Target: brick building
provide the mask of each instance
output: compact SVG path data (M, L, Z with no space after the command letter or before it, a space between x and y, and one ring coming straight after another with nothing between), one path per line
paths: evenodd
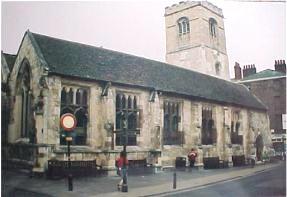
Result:
M275 60L274 70L268 69L261 71L257 73L255 65L247 65L243 67L242 74L241 72L241 68L239 64L235 62L234 70L235 68L235 79L238 83L243 84L267 106L270 119L270 128L272 132L274 146L279 152L278 145L279 141L281 144L286 141L286 122L283 121L286 120L286 67L285 60ZM283 145L281 145L281 150Z

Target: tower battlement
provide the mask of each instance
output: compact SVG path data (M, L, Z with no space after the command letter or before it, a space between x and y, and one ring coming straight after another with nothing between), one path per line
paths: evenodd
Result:
M206 1L182 1L177 4L173 4L172 6L167 6L165 9L165 16L181 11L192 7L198 6L202 6L211 11L222 17L223 17L223 13L221 8L219 8L211 3Z

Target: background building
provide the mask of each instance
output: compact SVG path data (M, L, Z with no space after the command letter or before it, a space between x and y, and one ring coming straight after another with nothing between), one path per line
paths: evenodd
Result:
M268 69L261 71L257 73L255 65L247 65L243 67L243 73L241 73L241 68L239 64L235 62L234 70L235 68L235 79L238 83L243 84L267 106L270 119L270 127L272 134L272 139L274 147L277 152L284 152L284 145L286 142L286 65L285 60L275 60L274 70Z

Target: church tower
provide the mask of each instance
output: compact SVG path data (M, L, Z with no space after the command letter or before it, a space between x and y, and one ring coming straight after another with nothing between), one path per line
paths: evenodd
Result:
M222 9L221 9L206 1L199 1L191 2L187 1L185 2L181 2L165 8L166 41L166 62L174 65L213 76L227 80L230 80L229 73L228 58L226 50L226 43Z

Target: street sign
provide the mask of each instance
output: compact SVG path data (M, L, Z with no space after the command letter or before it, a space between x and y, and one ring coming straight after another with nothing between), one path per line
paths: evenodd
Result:
M63 114L60 119L60 124L62 128L66 131L71 131L75 128L77 123L76 119L74 115L70 113L65 113L67 114Z
M65 113L67 114L63 114L60 119L60 125L65 131L69 131L71 135L71 130L72 132L75 128L77 124L77 122L76 118L73 114L69 113ZM73 176L71 172L71 168L70 153L70 146L73 139L72 137L68 135L65 139L66 139L67 143L67 147L68 165L69 172L68 177L68 191L73 191Z
M66 139L65 137L66 141L72 141L74 139L71 137L66 137Z

